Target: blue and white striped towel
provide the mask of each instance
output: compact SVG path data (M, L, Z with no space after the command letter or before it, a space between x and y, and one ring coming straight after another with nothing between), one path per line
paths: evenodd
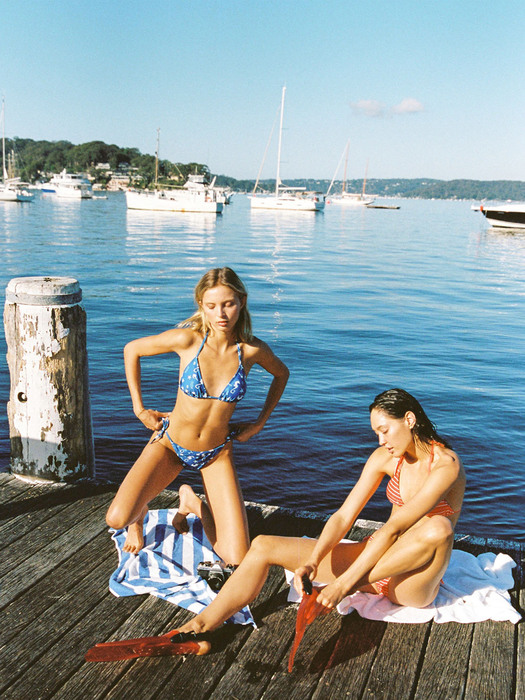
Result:
M126 537L126 530L110 530L119 555L119 566L110 577L109 586L111 592L118 597L145 594L149 594L160 598L196 613L201 612L217 595L197 573L197 567L200 562L220 559L213 550L204 532L201 520L192 514L187 517L189 532L184 535L179 534L171 524L177 509L149 510L144 522L144 546L137 556L122 550ZM227 621L238 624L255 624L249 608L245 607Z

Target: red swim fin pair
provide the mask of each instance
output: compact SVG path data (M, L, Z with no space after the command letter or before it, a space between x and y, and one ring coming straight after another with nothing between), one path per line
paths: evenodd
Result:
M97 644L88 650L85 656L86 661L100 662L123 660L141 657L168 656L191 654L200 655L207 653L210 648L210 644L195 633L180 633L175 629L163 635L155 637L145 637Z
M294 641L289 658L288 667L288 672L292 671L295 655L304 634L306 627L310 624L320 615L326 614L331 611L317 602L318 589L313 588L312 583L306 575L302 577L303 589L303 594L301 602L298 609L297 615Z

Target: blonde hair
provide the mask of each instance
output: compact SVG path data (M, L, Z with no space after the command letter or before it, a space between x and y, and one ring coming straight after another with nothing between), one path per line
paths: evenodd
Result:
M235 329L238 341L248 342L253 338L251 320L247 304L248 293L244 285L236 273L228 267L214 268L205 273L196 286L194 292L194 298L198 308L192 316L180 323L178 327L189 327L198 332L204 334L210 331L210 326L203 311L201 306L204 293L208 290L220 285L228 287L244 302L237 321Z

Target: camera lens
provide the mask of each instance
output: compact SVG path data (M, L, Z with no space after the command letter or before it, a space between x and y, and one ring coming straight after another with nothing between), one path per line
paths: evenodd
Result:
M213 574L213 573L208 576L207 582L211 589L217 592L221 587L224 581L224 577L219 574Z

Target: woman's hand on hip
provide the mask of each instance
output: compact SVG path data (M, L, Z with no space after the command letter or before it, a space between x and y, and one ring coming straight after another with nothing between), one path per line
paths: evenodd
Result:
M138 413L137 417L149 430L156 431L160 430L162 427L162 418L171 415L165 412L161 412L151 409L144 409Z

